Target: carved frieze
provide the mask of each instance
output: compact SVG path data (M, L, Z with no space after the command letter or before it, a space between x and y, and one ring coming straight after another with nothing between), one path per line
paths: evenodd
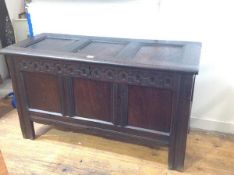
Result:
M68 62L64 61L53 61L33 59L23 59L18 62L19 70L34 72L41 72L62 75L66 76L81 77L90 79L94 79L104 81L109 81L137 85L150 86L162 88L168 88L170 89L174 87L174 78L172 73L166 73L159 71L147 70L136 68L128 68L119 66L103 65L96 64L92 63Z

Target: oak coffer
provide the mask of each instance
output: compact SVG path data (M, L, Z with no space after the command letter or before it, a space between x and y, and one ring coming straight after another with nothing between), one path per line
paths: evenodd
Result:
M24 138L31 139L35 137L33 122L53 125L88 133L130 142L151 146L158 144L168 146L169 153L168 160L169 168L179 170L183 168L185 155L186 143L195 77L198 71L201 43L188 42L110 38L53 34L41 34L34 37L0 50L6 56L13 82L13 86L17 101L17 107L21 128Z

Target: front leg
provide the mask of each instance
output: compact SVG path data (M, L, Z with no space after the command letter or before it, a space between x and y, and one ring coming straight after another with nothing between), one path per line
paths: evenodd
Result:
M184 166L185 155L186 149L186 145L188 129L189 120L190 116L190 112L192 97L192 93L193 93L192 89L194 78L192 75L185 75L181 77L178 90L177 92L177 96L175 114L173 117L171 132L170 136L169 153L168 159L169 169L182 170L183 170Z
M33 122L29 120L24 118L23 120L24 121L20 120L20 125L22 134L25 139L31 139L31 140L35 139L35 133L34 126Z
M16 105L18 113L20 124L21 129L23 137L27 139L34 139L35 137L35 132L33 123L30 119L27 110L24 105L26 103L25 96L26 98L26 94L23 93L22 86L23 81L21 80L19 75L17 75L17 73L20 74L20 72L17 72L17 71L14 60L9 55L7 58L7 63L8 63L11 75L14 92L16 99Z

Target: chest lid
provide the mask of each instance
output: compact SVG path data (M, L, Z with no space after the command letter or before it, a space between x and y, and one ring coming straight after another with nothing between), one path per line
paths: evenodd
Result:
M201 44L196 42L165 41L161 40L152 40L132 39L99 37L66 35L58 34L41 34L8 47L1 50L1 53L5 54L9 54L30 56L34 56L38 57L68 60L88 62L125 66L155 69L170 71L176 71L194 73L198 73Z

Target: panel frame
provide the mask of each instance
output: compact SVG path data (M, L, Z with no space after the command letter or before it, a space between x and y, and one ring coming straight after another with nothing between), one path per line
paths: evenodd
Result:
M95 124L97 122L105 128L107 124L111 127L110 130L112 130L116 127L122 127L124 132L128 130L134 131L140 133L141 129L140 128L127 126L127 107L128 92L127 94L128 88L128 83L132 84L132 79L130 82L115 80L117 79L108 80L102 78L98 79L97 77L90 76L91 73L87 73L78 75L74 73L68 74L61 70L59 66L63 65L63 61L54 61L53 68L50 66L49 71L44 70L45 67L40 67L38 70L32 69L28 65L24 65L26 59L28 64L34 64L34 60L40 65L47 62L43 60L39 62L37 58L22 57L16 64L17 69L19 72L26 71L30 72L47 73L59 76L60 82L60 91L63 98L64 104L62 105L64 109L62 114L57 113L52 113L49 111L32 110L28 110L29 113L37 114L39 116L52 115L60 117L62 116L66 118L71 118L75 119L80 122L91 123ZM113 124L111 123L100 121L90 119L85 121L82 117L75 116L74 109L74 99L72 98L73 94L73 89L72 80L76 77L80 77L84 78L97 80L112 83L113 87L112 93L118 98L113 98L113 108L115 108L113 111L114 115ZM158 135L160 139L160 137L164 138L164 136L168 139L168 134L161 132L154 132L150 130L146 130L141 132L143 132L145 136L150 135ZM96 67L101 70L106 68L106 66L90 64L89 66L81 64L81 70L83 66L87 71L90 71ZM141 86L154 86L158 87L163 85L159 84L151 84L146 82L142 80ZM139 73L144 72L149 72L149 76L151 75L150 71L138 70L130 70ZM125 70L128 69L124 67L119 70L121 73L121 69ZM67 108L67 104L70 104L70 109ZM81 63L76 63L75 66L80 64ZM173 85L169 86L173 89ZM120 115L118 111L122 111ZM27 104L26 99L24 104ZM159 73L164 74L163 71ZM167 73L165 73L165 74L167 78ZM133 83L134 85L139 83ZM167 85L166 88L169 88ZM163 140L169 140L165 139Z
M8 56L7 59L10 64L10 69L12 73L14 92L15 90L18 105L18 109L21 128L24 138L34 139L35 137L33 122L36 122L58 126L62 126L72 130L78 130L85 133L96 134L129 142L141 144L149 146L160 145L165 145L169 147L169 168L179 170L183 168L189 116L192 94L191 87L193 83L195 74L183 74L179 72L168 73L163 71L139 69L134 68L104 65L90 63L90 64L85 63L49 60L41 60L38 58L23 57L16 59L13 57ZM92 121L83 120L72 115L73 111L72 107L70 108L64 108L64 114L60 114L52 113L48 111L28 111L26 99L20 95L25 89L19 76L22 71L37 72L43 72L55 75L61 77L61 82L60 91L64 98L65 103L62 106L66 106L72 94L72 88L71 79L75 77L81 77L93 80L106 81L113 84L114 89L112 92L116 97L112 104L117 106L115 110L116 114L114 118L114 124ZM171 125L172 129L170 133L161 132L150 130L145 130L141 128L126 126L126 114L119 115L116 111L124 111L122 102L127 96L122 94L128 92L126 87L128 84L142 86L162 88L173 91L173 113ZM172 80L170 86L163 83L152 83L141 78L140 81L132 80L132 76L136 78L139 73L143 73L147 77L159 73L159 80L167 80L168 74ZM109 79L101 72L107 68L119 72L126 72L126 78L113 77ZM92 69L97 68L101 73L101 77L92 76ZM31 62L35 62L41 66L40 68L35 70L30 67ZM76 68L81 71L80 74L69 69L71 68ZM43 63L52 62L47 70ZM182 121L184 127L180 128L179 125L179 121ZM89 72L81 72L83 68ZM182 112L184 107L187 112ZM70 101L71 105L74 102Z

